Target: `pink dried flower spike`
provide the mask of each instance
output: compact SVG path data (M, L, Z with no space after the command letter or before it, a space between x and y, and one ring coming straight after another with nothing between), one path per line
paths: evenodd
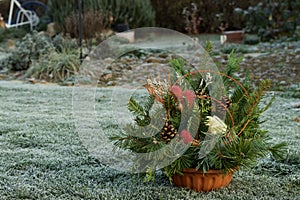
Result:
M193 108L194 102L194 92L190 90L185 91L183 93L183 97L184 95L187 101L188 107L189 108Z
M190 133L189 131L185 130L183 130L180 135L180 136L183 140L185 144L187 144L193 141L193 137Z
M172 92L175 96L177 98L181 100L183 95L181 94L183 93L180 87L176 85L173 85L170 90L170 92Z

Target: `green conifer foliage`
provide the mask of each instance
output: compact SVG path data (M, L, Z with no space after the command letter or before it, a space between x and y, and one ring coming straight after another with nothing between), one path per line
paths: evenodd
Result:
M270 81L266 80L261 82L259 86L255 88L250 85L249 77L245 78L242 82L234 75L239 69L239 63L242 61L232 52L229 57L229 61L226 69L220 73L224 79L224 84L227 90L226 95L217 104L225 109L226 113L224 121L212 114L219 112L214 112L213 103L207 84L214 84L212 80L199 73L191 73L182 59L171 60L170 65L176 72L176 77L182 77L186 82L172 82L167 84L163 84L152 82L148 83L147 88L150 96L143 102L138 102L131 98L128 105L129 109L135 117L135 124L131 124L129 129L125 130L123 135L117 135L111 138L118 147L132 150L134 152L147 152L151 153L168 145L174 149L189 145L186 151L173 162L168 165L163 167L162 170L170 179L176 173L180 174L182 169L189 168L195 168L205 172L210 169L224 170L225 173L234 171L242 167L251 167L256 163L257 159L270 154L277 159L283 158L285 151L285 143L273 144L270 141L270 133L260 128L261 121L260 117L264 111L266 111L274 99L264 105L261 103L266 91L270 85ZM152 180L154 175L153 170L160 166L160 162L163 162L164 158L169 155L170 148L166 148L166 150L159 154L153 163L150 157L145 156L136 162L138 167L143 167L148 170L147 180ZM175 133L171 131L173 126L177 133L166 141L166 137L161 137L162 133L163 126L163 136L168 132ZM149 114L152 106L156 100L162 107L155 110L153 115ZM141 127L149 124L153 128L140 130ZM150 164L146 166L140 166L146 163ZM144 135L139 138L139 133ZM150 137L143 137L148 134ZM149 129L148 133L144 132Z

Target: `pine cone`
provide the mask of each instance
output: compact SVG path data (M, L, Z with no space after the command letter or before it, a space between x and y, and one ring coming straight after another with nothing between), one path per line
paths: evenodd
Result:
M172 139L177 135L177 130L175 128L170 122L166 121L166 122L160 134L162 140L166 142L164 143L169 143L171 140Z

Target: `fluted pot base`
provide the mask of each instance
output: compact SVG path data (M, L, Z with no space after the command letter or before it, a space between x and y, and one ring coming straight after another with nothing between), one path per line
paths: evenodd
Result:
M234 173L230 173L224 174L224 172L220 170L210 170L205 173L201 171L196 170L192 168L190 168L182 171L183 175L176 174L172 176L173 183L175 186L187 188L194 190L198 192L202 192L200 191L206 192L224 187L228 185L231 181Z

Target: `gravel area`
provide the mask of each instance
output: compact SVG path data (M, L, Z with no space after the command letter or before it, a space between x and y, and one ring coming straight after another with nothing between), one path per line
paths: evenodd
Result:
M228 49L236 48L238 57L243 57L238 75L243 78L247 72L253 81L253 84L258 85L259 82L264 79L271 79L272 90L283 90L290 89L300 91L300 42L283 42L278 44L266 43L262 43L254 46L237 44L226 44L223 46L215 42L215 49L212 58L219 68L220 72L223 70L228 61L228 53L223 53ZM121 57L110 65L102 67L99 84L101 86L111 86L138 83L141 85L145 84L147 78L161 76L167 72L169 68L168 62L173 58L177 56L173 54L169 54L164 51L160 52L147 52L141 55L129 54Z
M247 71L254 82L252 83L257 85L260 80L265 79L270 79L272 82L272 90L283 90L290 89L300 91L300 41L287 42L261 43L254 45L230 44L220 45L218 41L213 41L214 49L212 58L221 71L228 61L228 54L233 48L237 49L238 56L242 56L243 58L239 75L243 78ZM176 57L174 54L164 50L165 51L143 51L136 54L127 54L122 56L116 60L105 60L106 63L102 63L99 68L97 74L99 81L99 86L123 86L127 84L140 85L140 86L146 83L146 79L150 77L155 77L164 75L169 68L168 63L172 58ZM8 80L23 79L22 72L8 72L7 69L0 69L0 79ZM0 50L0 59L8 55L6 50L3 46ZM200 45L204 46L204 41L199 41Z

